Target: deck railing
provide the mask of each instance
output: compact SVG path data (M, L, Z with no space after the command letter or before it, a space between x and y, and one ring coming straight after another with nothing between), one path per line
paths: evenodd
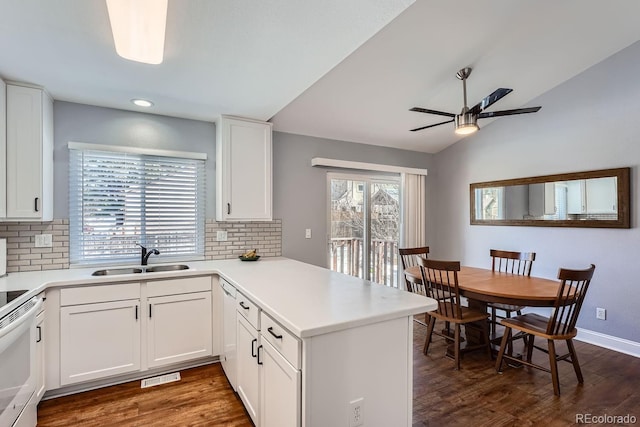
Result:
M370 265L370 280L385 285L393 287L398 287L398 245L396 241L390 240L372 240L371 244ZM364 276L363 256L364 246L362 238L332 238L330 251L331 255L331 269L335 271L363 278Z

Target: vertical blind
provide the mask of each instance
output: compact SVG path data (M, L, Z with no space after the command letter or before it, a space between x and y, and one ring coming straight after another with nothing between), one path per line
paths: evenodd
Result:
M83 149L70 149L69 186L70 263L74 264L108 262L139 262L140 250L136 243L159 250L162 257L204 257L205 213L205 162L202 160L121 152L98 151Z

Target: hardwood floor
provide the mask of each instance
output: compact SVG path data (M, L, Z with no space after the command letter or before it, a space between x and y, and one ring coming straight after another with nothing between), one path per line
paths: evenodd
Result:
M544 425L548 427L581 424L576 422L576 414L635 416L640 420L640 359L580 342L575 342L585 380L584 385L578 386L571 364L560 362L561 397L554 397L550 374L535 369L506 367L501 375L494 371L494 362L481 352L463 355L461 371L454 371L452 360L444 357L446 346L443 339L435 337L427 357L421 353L427 329L416 324L414 330L414 397L413 414L414 426L511 426ZM251 422L238 397L231 390L219 364L182 371L182 381L140 390L139 381L41 402L38 411L38 426L252 426ZM546 355L536 351L537 362L544 362ZM516 351L520 350L520 344L516 344Z
M140 389L140 380L79 394L42 401L38 408L38 427L60 427L64 426L99 427L107 426L130 427L219 426L250 427L252 424L239 398L232 390L221 368L220 363L181 371L181 381Z

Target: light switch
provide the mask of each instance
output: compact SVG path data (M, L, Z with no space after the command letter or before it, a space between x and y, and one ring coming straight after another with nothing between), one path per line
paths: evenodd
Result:
M307 239L311 239L312 235L312 232L310 228L307 228L305 231L305 238Z
M43 234L39 235L35 235L35 247L52 247L52 235L50 234Z
M221 242L222 241L227 241L228 237L227 232L226 230L220 230L222 231L217 231L217 236L216 234L217 241Z

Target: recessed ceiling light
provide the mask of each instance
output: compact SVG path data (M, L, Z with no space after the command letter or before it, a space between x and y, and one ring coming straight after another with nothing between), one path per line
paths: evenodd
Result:
M142 107L150 107L154 105L151 101L143 99L132 99L131 102L136 105Z

